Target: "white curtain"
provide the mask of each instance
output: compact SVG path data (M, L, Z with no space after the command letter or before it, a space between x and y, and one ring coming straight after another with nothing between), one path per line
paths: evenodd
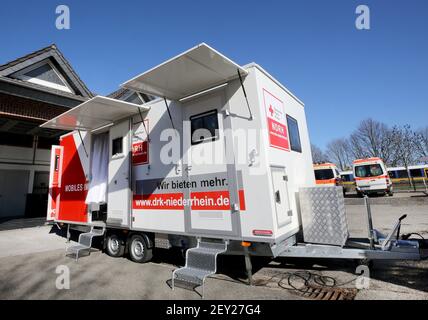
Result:
M94 135L94 139L92 153L92 160L90 174L91 172L91 180L89 184L89 188L86 199L85 204L95 203L105 203L106 201L107 186L108 174L108 164L109 154L108 149L109 147L108 134L100 134L95 136Z

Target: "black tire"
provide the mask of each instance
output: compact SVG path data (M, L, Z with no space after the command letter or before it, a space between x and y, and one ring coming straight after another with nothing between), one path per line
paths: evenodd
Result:
M123 240L117 235L113 233L107 236L106 243L106 251L109 256L114 257L121 257L124 255L125 249L125 245Z
M143 263L147 262L151 260L153 256L153 252L152 248L149 248L147 243L144 237L140 235L134 235L130 238L129 242L128 247L129 256L132 261L139 263Z

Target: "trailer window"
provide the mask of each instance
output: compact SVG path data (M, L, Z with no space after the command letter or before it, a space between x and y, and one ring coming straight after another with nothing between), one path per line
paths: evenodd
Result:
M213 141L218 139L218 128L219 130L217 110L211 110L213 111L206 112L202 114L195 115L190 117L191 127L191 144L193 145L205 142Z
M288 115L287 116L287 123L289 135L290 145L291 150L298 152L302 152L298 125L297 120Z
M113 156L124 153L123 152L123 137L119 137L112 140L112 156Z

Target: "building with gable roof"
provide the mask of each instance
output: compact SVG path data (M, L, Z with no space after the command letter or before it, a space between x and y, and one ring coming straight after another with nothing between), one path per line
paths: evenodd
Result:
M90 91L55 45L51 45L6 63L0 66L0 219L7 219L11 217L30 216L45 216L46 212L51 145L58 143L59 136L65 132L41 128L38 126L48 120L93 97Z

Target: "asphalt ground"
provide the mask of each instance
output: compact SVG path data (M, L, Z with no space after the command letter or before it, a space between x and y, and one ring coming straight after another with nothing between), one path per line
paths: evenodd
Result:
M63 233L59 233L54 226L41 226L0 231L0 299L200 299L201 288L178 288L171 290L170 281L173 270L185 262L179 250L156 250L153 261L145 264L137 264L126 258L112 258L95 248L89 256L82 257L77 261L65 256L65 249L68 245ZM344 288L352 299L428 299L428 261L376 261L370 269L369 288L360 290L356 290L357 277L356 270L357 264L353 261L321 259L287 259L281 258L273 260L260 258L253 259L254 286L247 286L243 257L220 256L217 274L207 279L205 286L205 299L307 299L302 292L323 280L327 289L334 287ZM401 214L409 215L403 222L402 233L416 232L428 239L428 206L422 202L410 205L380 204L372 203L373 224L379 231L387 233ZM346 205L350 237L363 237L367 235L366 216L365 205L361 204ZM68 266L70 277L70 289L57 289L56 282L60 274L55 272L63 266ZM75 240L78 234L73 234Z

